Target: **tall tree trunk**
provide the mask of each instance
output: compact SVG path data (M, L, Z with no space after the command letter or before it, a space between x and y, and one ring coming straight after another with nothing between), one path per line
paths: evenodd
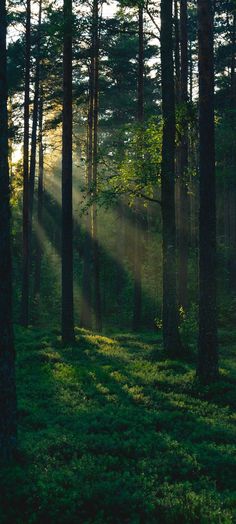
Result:
M174 77L173 48L172 23L172 12L173 4L172 0L161 0L161 60L162 82L162 96L163 130L162 161L161 172L162 217L163 237L163 335L164 349L169 356L181 354L181 344L178 329L178 318L176 284L176 237L175 214L175 100Z
M179 8L179 0L174 0L174 61L175 83L175 96L176 104L179 105L181 100L181 70L180 47L180 31ZM181 176L180 153L180 144L177 142L175 152L175 174L176 178L175 191L175 208L176 230L176 240L177 248L178 250L178 245L180 226L180 215L181 211L180 206L180 180Z
M97 177L98 155L98 104L99 82L99 50L98 17L98 0L94 0L93 7L93 49L94 71L94 89L93 96L94 94L93 107L93 172L92 176L93 186L93 190L95 198L97 194ZM95 200L92 207L93 248L94 268L94 298L95 324L98 331L102 331L102 319L101 300L100 277L100 257L98 239L97 205Z
M35 261L34 291L34 300L35 304L39 304L41 281L41 271L42 251L42 247L40 237L40 231L42 227L43 200L44 159L43 146L43 95L41 90L41 94L39 102L39 123L38 146L38 184L37 207L37 226L38 231L36 248Z
M88 329L92 329L92 251L92 209L89 207L85 218L86 224L83 259L82 295L82 300L80 322L81 327ZM89 89L88 112L87 148L87 188L89 196L91 196L92 186L92 166L93 144L93 80L94 76L93 69L92 47L91 50L91 60L89 72Z
M21 315L20 322L24 327L28 327L29 321L29 244L29 114L30 92L30 59L31 37L31 0L27 0L26 17L26 33L25 56L25 84L24 107L24 133L23 156L23 269L22 284L21 307Z
M0 193L1 197L0 214L0 463L12 461L16 449L17 431L16 397L15 380L15 357L13 336L12 313L12 280L10 238L9 174L8 157L8 128L7 105L7 69L6 46L6 11L5 0L0 0Z
M190 100L192 103L193 99L193 56L192 45L192 41L190 38L189 53L189 94Z
M206 384L218 378L218 354L217 331L216 292L216 210L215 187L215 149L214 126L214 64L213 41L213 6L211 0L198 0L198 29L199 51L199 120L200 142L200 200L199 261L199 286L200 290L199 305L199 353L197 373L200 380Z
M235 172L236 164L235 143L232 143L231 150L231 156L230 160L231 168L229 194L229 209L230 231L229 259L228 264L230 289L234 294L236 289L236 193ZM235 132L236 116L235 118L236 102L236 80L235 76L236 56L236 7L234 8L231 41L232 50L231 57L231 75L230 98L230 111L232 131Z
M181 138L180 145L180 202L179 225L178 243L179 253L178 281L179 285L178 290L178 298L179 304L185 309L187 308L188 300L188 253L189 231L189 206L188 187L189 183L188 178L188 128L187 113L188 91L188 42L187 19L187 0L180 0L180 37L181 59L180 92L180 102L183 109L183 117Z
M38 28L37 41L36 62L35 75L34 102L33 107L32 130L31 145L30 170L29 175L29 243L31 244L32 228L33 208L35 177L36 158L37 138L38 113L39 99L40 73L40 64L41 42L41 30L42 8L42 0L40 0L39 3ZM30 246L30 252L31 250L31 245ZM29 256L31 259L30 254L29 252Z
M74 341L74 316L73 293L73 222L72 199L72 0L64 0L64 35L63 58L63 134L62 139L63 143L62 160L62 340L64 344L70 343Z
M180 48L180 30L179 9L178 0L174 0L174 33L175 37L174 42L174 55L175 61L174 59L175 67L175 86L177 104L180 100L181 81L181 77Z
M137 198L135 203L134 228L134 299L133 322L133 328L135 332L140 328L142 313L142 231L141 233L142 225L142 211L139 198ZM144 44L143 21L143 7L139 6L138 18L139 22L139 42L138 65L138 109L137 120L140 127L139 131L140 135L139 140L138 165L138 171L141 171L143 146L142 141L142 128L144 116Z
M124 207L124 203L122 197L121 197L118 202L116 210L117 223L116 232L116 239L117 237L116 246L116 251L117 259L115 281L115 288L116 300L118 308L118 311L123 311L123 294L125 283L125 277L124 273L125 273L124 267L125 257L125 231L126 223L125 225Z

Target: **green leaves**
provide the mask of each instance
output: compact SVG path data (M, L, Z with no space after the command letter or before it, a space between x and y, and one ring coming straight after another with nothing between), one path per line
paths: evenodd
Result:
M111 157L110 161L105 167L99 183L100 202L104 203L113 201L121 195L128 195L130 205L132 205L136 197L143 199L144 204L147 205L148 199L153 199L160 182L161 153L162 141L162 120L157 118L152 118L142 126L136 124L126 125L120 135L123 139L123 153L119 159L119 154L115 157Z

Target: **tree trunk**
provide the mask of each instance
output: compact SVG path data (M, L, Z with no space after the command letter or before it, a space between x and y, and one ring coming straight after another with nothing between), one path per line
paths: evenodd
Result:
M189 94L190 100L192 103L193 99L193 56L192 45L192 41L190 38L189 55Z
M40 238L40 231L42 227L43 200L44 159L43 146L43 96L42 91L39 102L39 121L38 152L38 187L37 210L37 227L36 225L38 231L36 248L35 261L35 267L34 290L34 301L35 305L39 304L40 295L41 279L41 272L42 250L42 246Z
M174 33L175 37L174 44L174 55L175 61L174 59L175 67L175 86L177 104L180 100L181 81L180 74L181 69L180 56L180 30L179 15L179 11L178 0L174 0Z
M133 322L133 327L134 331L138 331L140 328L142 313L142 230L142 211L139 197L137 198L135 203L134 218L134 299ZM139 139L138 166L138 171L141 171L142 159L142 152L143 148L142 139L142 128L144 116L144 45L143 22L143 7L140 5L138 14L139 22L139 42L138 65L138 109L137 120L140 127L139 131L140 135Z
M215 149L214 126L214 64L213 41L213 6L211 0L198 0L198 30L199 52L199 121L200 143L200 213L199 246L199 286L200 290L199 305L199 347L197 375L202 382L207 383L218 379L218 354L217 331L216 292L216 213L215 190Z
M41 32L42 6L42 0L40 0L39 5L38 27L37 42L36 62L35 77L34 101L33 108L32 128L31 149L30 165L29 182L29 234L30 252L31 250L32 223L33 213L33 204L34 196L35 176L36 158L37 136L38 115L39 97L40 73Z
M181 138L180 145L180 181L179 179L180 199L179 228L178 241L179 254L178 281L179 285L178 290L178 297L179 305L183 307L186 311L188 302L188 253L189 231L189 206L188 187L189 183L188 176L188 128L187 113L188 91L188 42L187 19L187 0L180 0L180 37L181 59L180 92L180 102L183 109L183 117Z
M29 114L30 92L30 58L31 36L31 0L27 0L26 17L26 32L25 55L25 84L24 107L24 133L23 156L23 267L21 305L21 315L20 322L24 327L28 327L29 321L29 244Z
M83 259L82 295L82 300L80 322L81 327L88 329L92 329L92 255L92 212L90 207L89 207L85 218L86 224ZM92 51L91 53L91 60L89 74L89 89L88 112L88 121L87 144L87 185L88 195L91 196L92 186L92 165L93 143L93 80L94 76L93 71L93 62Z
M12 460L16 449L17 429L16 397L15 380L15 357L13 336L12 313L12 280L10 238L9 174L8 157L8 129L7 106L7 70L6 47L6 11L5 0L0 0L0 193L1 197L0 214L0 462L5 463Z
M63 143L62 160L62 340L65 345L74 341L74 317L73 294L73 222L72 199L72 0L64 0L64 35L63 58L63 134L62 139Z
M162 0L161 5L161 60L162 82L162 96L163 130L162 161L161 172L162 217L163 237L163 335L164 349L169 356L181 354L181 344L178 329L178 318L176 284L176 237L175 214L175 100L174 77L173 48L172 23L172 10L173 4L172 0Z
M230 180L229 195L229 206L230 228L230 234L229 257L228 265L229 273L229 283L231 292L235 293L236 287L236 193L235 172L236 164L235 143L233 143L231 149L231 156L230 160L231 166ZM235 76L236 54L236 14L234 10L233 19L231 43L232 47L231 62L231 75L230 98L230 110L232 131L235 131L235 127L236 119L235 115L236 105L236 85Z
M98 104L99 82L99 46L98 23L98 0L94 0L93 9L93 49L94 71L94 84L93 117L93 172L92 176L93 186L93 190L95 198L97 194L97 176L98 154ZM98 240L97 204L94 201L92 208L93 249L94 269L94 299L95 323L97 331L102 331L102 321L101 300L100 277L100 257Z

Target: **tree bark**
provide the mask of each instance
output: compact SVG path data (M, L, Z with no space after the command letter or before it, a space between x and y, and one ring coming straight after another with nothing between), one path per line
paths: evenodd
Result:
M42 0L40 0L39 5L38 26L36 59L35 80L34 98L33 111L32 126L31 149L30 165L29 182L29 242L31 245L32 228L33 209L35 178L36 157L37 139L38 111L39 103L39 97L40 75L40 70L41 36L41 30L42 8ZM30 252L31 250L31 246L30 244Z
M189 206L188 187L189 183L188 178L188 128L187 113L188 91L188 42L187 19L187 0L180 0L180 47L181 51L180 98L181 107L183 108L183 115L182 130L180 144L180 202L179 225L178 245L179 251L178 284L179 282L178 293L178 297L179 305L183 307L186 311L188 303L188 253L189 231Z
M7 104L7 68L6 45L6 11L5 0L0 0L0 193L1 197L0 214L0 463L6 463L12 460L16 451L17 435L17 416L16 399L15 376L15 356L13 336L12 313L12 279L11 260L10 237L10 212L9 197L10 193L9 182L8 147L8 127Z
M93 172L92 176L93 186L93 191L95 199L97 194L97 178L98 156L98 104L99 82L99 51L98 18L98 0L94 0L93 7L93 49L94 71L94 89L93 93L94 97L93 104ZM102 331L102 319L101 300L100 277L100 257L98 239L97 205L95 200L92 206L92 218L93 240L94 279L94 301L95 323L97 331Z
M172 22L172 12L173 4L172 0L161 0L161 60L162 82L162 96L163 130L162 161L161 172L161 190L162 212L163 242L163 337L164 349L169 356L178 355L181 353L181 345L178 327L177 293L176 290L176 237L175 214L175 100L174 77Z
M35 267L34 290L34 300L35 304L39 304L40 295L41 279L41 271L42 251L42 247L40 239L40 230L42 227L43 201L44 165L43 140L43 96L42 91L39 102L39 124L38 147L38 178L37 213L37 226L38 231L36 248L35 261Z
M135 203L134 218L134 299L133 322L133 331L139 331L140 327L142 315L142 230L142 211L139 197L137 198ZM138 65L138 108L137 121L140 128L139 131L140 136L139 139L139 151L137 155L138 159L138 171L141 171L143 150L142 137L142 128L144 116L144 44L143 11L143 7L139 6L138 16L139 30L139 42Z
M31 37L31 0L27 0L26 17L26 31L25 54L25 84L24 107L24 133L23 156L23 266L21 305L21 315L20 322L24 327L28 327L29 321L29 269L30 271L29 262L29 114L30 92L30 59Z
M64 35L63 58L63 134L62 139L63 143L62 158L62 327L62 340L64 344L68 344L74 341L74 316L73 293L73 222L72 199L72 0L64 0Z
M211 0L198 0L198 31L199 53L199 122L200 144L200 207L199 240L199 288L200 292L199 303L199 345L197 374L200 380L205 383L209 383L218 379L218 353L217 330L216 291L216 212L215 185L215 148L214 125L214 63L213 40L213 5Z
M86 224L83 259L82 295L80 323L81 327L88 329L92 329L93 322L92 307L92 211L90 207L89 207L85 218ZM93 67L92 46L91 48L91 59L89 73L89 88L88 111L87 149L87 185L88 195L91 196L92 188L92 166L93 144L93 77L94 79Z
M176 99L178 103L180 101L181 79L181 69L180 48L180 28L179 13L179 9L178 0L174 0L174 33L175 37L174 42L174 55L175 61L174 59L175 67L175 83Z
M235 143L233 143L231 149L231 156L230 160L231 168L229 188L229 200L228 204L229 206L230 228L230 238L228 267L229 273L229 283L231 292L235 293L236 287L236 194L235 171L236 164ZM232 53L231 54L231 75L230 98L230 119L233 132L235 132L236 116L235 118L236 102L236 84L235 77L236 55L236 6L233 13L233 20L231 38Z

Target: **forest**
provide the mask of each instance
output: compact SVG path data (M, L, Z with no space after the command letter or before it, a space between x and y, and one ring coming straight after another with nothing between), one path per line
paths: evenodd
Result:
M0 524L236 524L236 139L236 0L0 0Z

